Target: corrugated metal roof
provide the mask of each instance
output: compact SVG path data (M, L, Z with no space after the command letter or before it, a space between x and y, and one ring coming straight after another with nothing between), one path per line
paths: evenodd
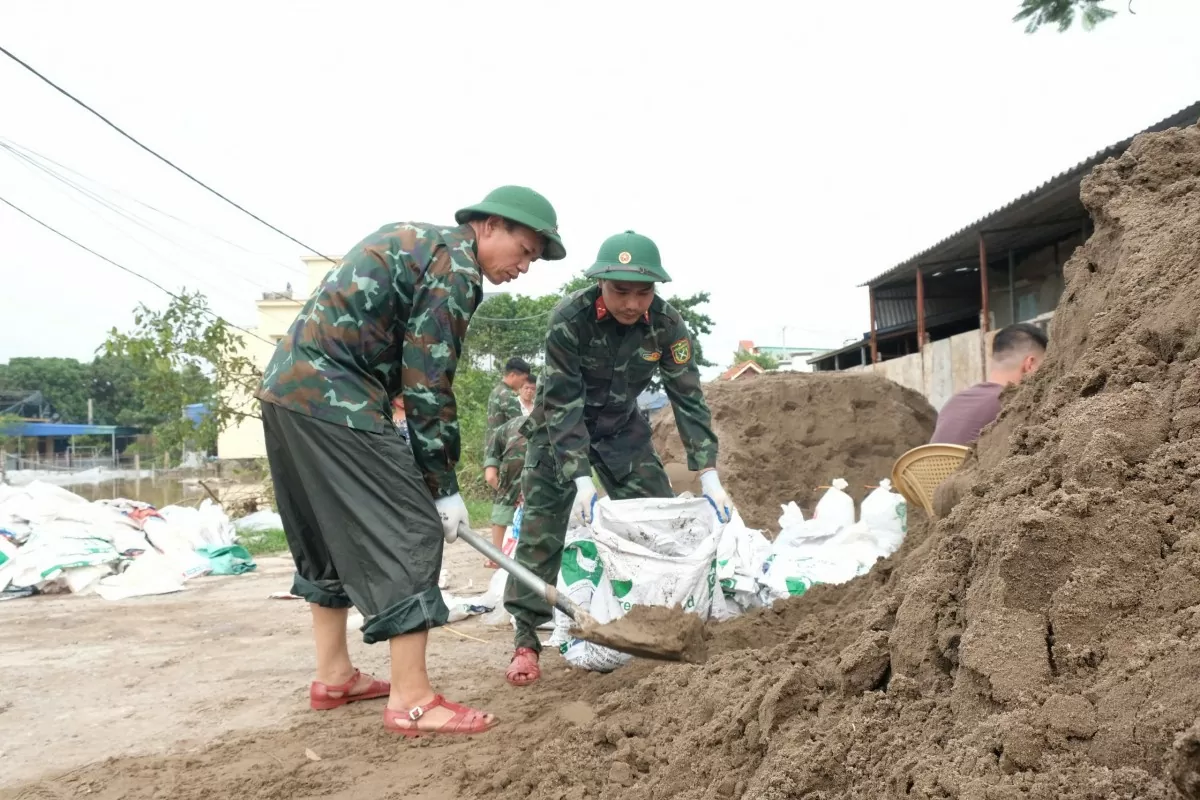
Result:
M933 255L955 257L962 255L961 248L952 247L962 240L971 247L975 247L979 231L1001 226L996 224L1002 217L1024 205L1030 204L1046 195L1058 193L1073 183L1077 186L1087 172L1097 165L1124 152L1136 136L1143 133L1160 131L1175 127L1194 124L1200 120L1200 102L1197 102L1127 138L1105 148L1012 201L870 280L859 286L877 286L887 280L915 271L919 262L930 260ZM1078 188L1072 194L1072 199L1078 204ZM949 250L959 250L960 252L944 252ZM1064 220L1064 226L1070 220Z

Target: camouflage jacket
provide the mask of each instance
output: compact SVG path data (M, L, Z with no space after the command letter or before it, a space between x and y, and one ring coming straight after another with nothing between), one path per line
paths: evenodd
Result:
M523 431L525 418L522 414L507 422L498 429L490 443L485 465L498 468L499 481L494 502L515 507L521 492L521 475L525 462L527 447L527 439Z
M525 425L525 433L538 448L549 448L562 481L590 475L589 455L602 461L618 481L630 474L638 463L653 453L649 425L639 412L636 401L657 370L673 408L690 469L698 470L716 466L718 441L711 428L711 415L704 398L689 331L678 312L656 295L645 318L632 326L623 326L609 315L596 285L564 299L551 314L546 344L546 357L534 409Z
M459 491L454 469L460 455L460 434L452 385L468 322L482 298L482 275L476 259L474 232L469 225L447 228L415 223L388 224L361 241L328 273L277 346L264 374L258 398L297 412L356 429L378 432L394 432L389 398L403 392L414 458L435 498Z
M485 453L485 466L496 465L486 463L492 450L493 440L498 430L512 419L523 416L520 400L516 392L501 381L492 391L489 396L487 406L487 422L484 447Z

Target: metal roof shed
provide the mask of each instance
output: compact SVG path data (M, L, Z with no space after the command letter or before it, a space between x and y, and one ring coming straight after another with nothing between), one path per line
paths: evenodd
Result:
M834 362L869 349L870 364L880 361L880 341L914 341L918 351L927 343L931 327L951 334L978 327L987 332L991 313L989 288L1004 287L1004 277L1008 278L1009 317L1016 318L1013 276L1017 256L1045 248L1055 248L1053 259L1058 269L1070 254L1077 236L1080 243L1086 238L1091 219L1079 198L1081 180L1097 165L1124 152L1137 135L1196 123L1200 118L1200 101L1103 149L1010 202L860 285L869 287L871 328L863 341L811 359L810 363L829 370ZM1065 243L1071 247L1060 251L1057 246Z

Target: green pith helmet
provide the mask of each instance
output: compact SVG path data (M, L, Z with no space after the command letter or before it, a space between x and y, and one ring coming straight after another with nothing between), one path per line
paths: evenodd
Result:
M671 278L662 266L658 248L652 239L630 230L610 237L603 242L599 249L595 263L585 272L586 277L618 281L643 282L669 282Z
M473 213L479 213L498 216L528 227L544 237L546 242L542 258L547 261L560 260L565 257L566 251L557 230L557 216L554 208L544 196L527 187L509 185L494 189L481 202L457 211L454 218L460 225L465 223Z

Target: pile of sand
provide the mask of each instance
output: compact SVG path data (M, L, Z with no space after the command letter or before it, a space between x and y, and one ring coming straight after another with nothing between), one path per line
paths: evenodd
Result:
M894 460L910 448L927 443L936 422L936 412L921 395L879 376L847 373L796 373L761 376L743 381L710 383L704 388L719 441L718 467L723 481L749 527L776 530L782 504L795 500L807 514L830 481L841 476L851 484L847 491L859 502L879 480L889 477ZM657 452L667 466L686 464L686 457L671 410L667 407L653 418L653 439Z
M910 797L979 800L1200 797L1200 331L1200 127L1141 136L1121 158L1098 167L1082 188L1097 231L1065 268L1066 290L1054 321L1048 362L1011 400L1000 420L981 440L972 484L950 516L928 530L915 523L901 552L847 586L817 589L779 609L717 627L715 643L752 646L760 636L775 645L720 653L701 666L674 666L630 674L630 683L599 698L591 722L550 724L531 739L511 739L503 762L465 770L462 794L523 798L679 798ZM790 451L782 448L764 461L787 461ZM753 413L738 425L764 424Z

